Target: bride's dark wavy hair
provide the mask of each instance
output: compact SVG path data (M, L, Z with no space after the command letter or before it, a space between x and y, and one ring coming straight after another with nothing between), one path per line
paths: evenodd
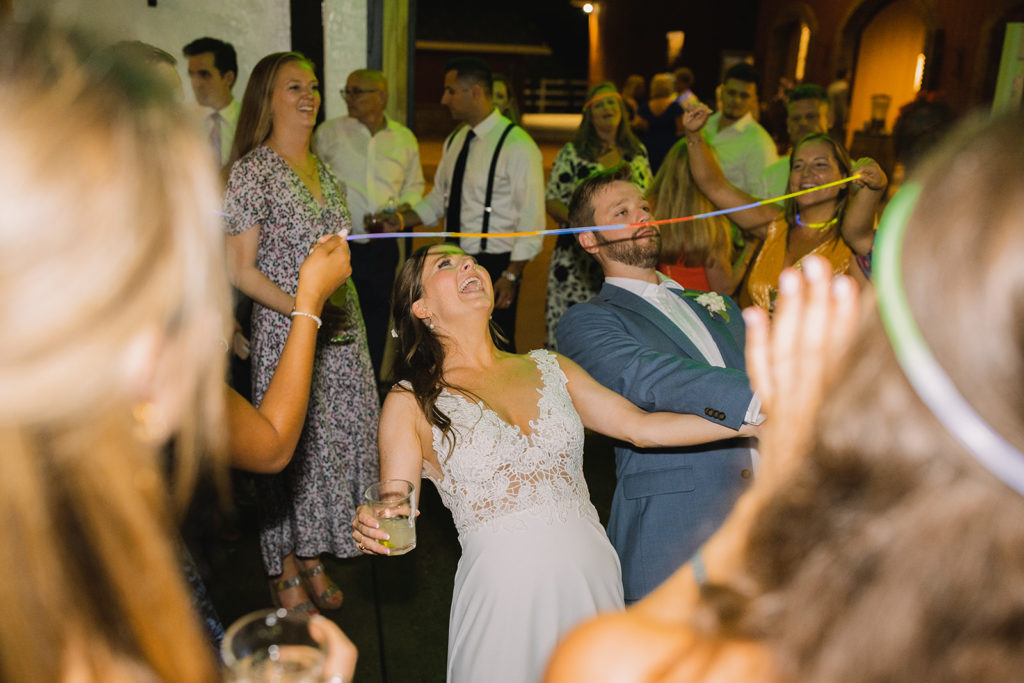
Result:
M428 325L413 313L412 305L423 296L422 278L424 265L430 249L435 243L418 248L405 262L398 275L392 297L392 310L394 322L394 331L397 338L397 352L390 379L394 390L412 392L429 423L439 428L449 446L448 455L454 450L455 437L449 417L436 406L437 399L442 389L447 388L479 400L478 396L467 390L447 382L443 375L445 353L443 344L439 336L429 329ZM492 339L496 341L502 339L492 321L490 325ZM409 387L398 384L403 381L408 383Z

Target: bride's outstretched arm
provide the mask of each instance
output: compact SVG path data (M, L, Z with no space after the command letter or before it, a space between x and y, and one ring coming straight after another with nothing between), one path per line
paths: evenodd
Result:
M423 460L424 428L427 435L426 445L432 449L429 439L430 430L413 394L399 388L391 390L384 402L378 430L378 442L380 458L380 480L401 479L411 482L415 488L415 497L418 502ZM360 506L353 522L353 536L362 552L369 554L390 554L390 550L378 541L388 539L388 534L379 528L379 523L365 506Z
M559 362L569 381L567 387L576 409L584 425L588 428L614 438L624 440L642 448L669 446L686 446L742 436L756 436L756 428L746 424L738 431L695 415L663 412L649 413L639 408L625 398L600 384L573 361L563 356L558 356Z

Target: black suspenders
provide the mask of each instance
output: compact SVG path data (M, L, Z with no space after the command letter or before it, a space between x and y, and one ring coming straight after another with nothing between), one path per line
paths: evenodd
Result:
M485 233L489 232L489 223L492 210L492 197L497 165L501 149L506 139L516 124L510 122L503 132L498 141L491 160L485 194L484 207L480 232ZM486 248L487 238L485 237L481 239L480 251L484 252ZM455 133L448 138L446 145L446 152L450 147L455 137Z

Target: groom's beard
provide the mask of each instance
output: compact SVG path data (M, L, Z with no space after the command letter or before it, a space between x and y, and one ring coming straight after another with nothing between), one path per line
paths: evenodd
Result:
M625 265L642 268L654 268L659 264L660 248L660 235L657 231L653 236L645 236L638 239L636 234L652 229L656 231L658 229L641 226L631 237L609 241L600 231L594 233L597 242L607 258Z

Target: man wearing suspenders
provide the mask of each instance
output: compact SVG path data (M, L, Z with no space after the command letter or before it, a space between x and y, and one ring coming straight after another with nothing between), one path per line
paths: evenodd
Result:
M526 132L498 113L492 101L492 75L487 65L476 57L455 58L446 66L442 104L448 107L454 119L463 124L447 140L435 176L433 189L425 198L393 220L406 228L421 224L434 225L444 216L446 232L501 233L543 230L545 225L544 184L541 151ZM542 237L520 238L461 237L458 241L462 249L475 256L491 275L495 294L495 308L492 318L508 341L507 350L514 350L516 303L524 266L540 251Z

